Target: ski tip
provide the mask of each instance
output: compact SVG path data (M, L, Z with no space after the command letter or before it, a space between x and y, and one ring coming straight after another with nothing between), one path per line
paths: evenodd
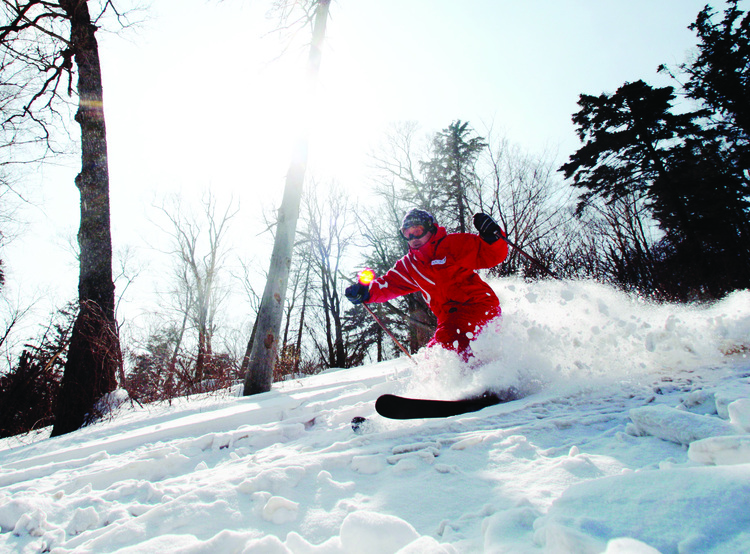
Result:
M376 400L376 404L375 402L376 408L379 404L383 405L382 404L390 402L394 399L401 398L397 396L392 394L382 394L384 395L380 395Z

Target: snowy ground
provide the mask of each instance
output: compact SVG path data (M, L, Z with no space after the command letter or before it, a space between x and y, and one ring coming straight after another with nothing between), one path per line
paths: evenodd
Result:
M711 307L654 306L593 283L528 283L505 279L494 284L505 309L501 327L487 330L477 341L478 362L468 369L451 355L437 351L419 353L417 368L405 359L283 383L269 393L249 398L213 395L163 405L121 406L112 419L52 440L44 434L0 441L0 552L359 553L421 552L726 553L750 552L750 292L741 292ZM444 420L386 421L373 414L374 398L385 392L445 398L513 385L528 395L521 400ZM357 414L372 418L368 434L354 435L348 422Z

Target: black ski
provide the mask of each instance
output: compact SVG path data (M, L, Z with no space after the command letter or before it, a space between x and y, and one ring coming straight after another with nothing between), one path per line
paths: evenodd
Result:
M408 398L389 394L383 395L378 398L375 405L376 410L381 416L392 419L442 418L477 411L486 407L515 400L519 397L514 389L498 393L489 391L478 396L456 400L440 400Z

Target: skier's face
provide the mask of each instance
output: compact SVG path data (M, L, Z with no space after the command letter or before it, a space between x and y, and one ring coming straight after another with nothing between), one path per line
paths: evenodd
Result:
M402 230L402 234L407 241L411 249L418 249L425 245L430 239L433 234L421 225L417 225Z

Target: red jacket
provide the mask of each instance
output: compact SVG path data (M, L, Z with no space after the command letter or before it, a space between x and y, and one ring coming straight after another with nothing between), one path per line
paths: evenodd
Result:
M447 315L464 306L469 307L473 305L497 307L499 302L493 290L475 273L476 269L493 267L505 260L508 252L507 244L500 239L490 246L477 235L466 233L447 233L444 227L439 227L431 238L421 249L412 249L385 274L371 283L368 303L385 301L413 292L421 292L440 323L445 320Z

